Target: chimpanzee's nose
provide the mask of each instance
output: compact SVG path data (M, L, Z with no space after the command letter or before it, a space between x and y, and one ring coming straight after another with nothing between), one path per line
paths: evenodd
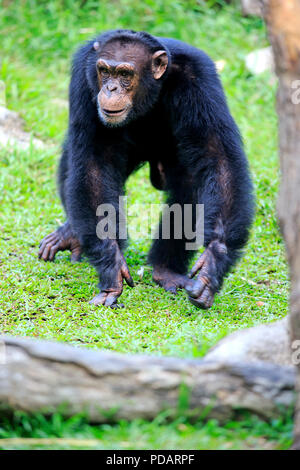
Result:
M109 83L107 87L110 92L116 91L117 89L118 88L116 83L111 83L110 85Z

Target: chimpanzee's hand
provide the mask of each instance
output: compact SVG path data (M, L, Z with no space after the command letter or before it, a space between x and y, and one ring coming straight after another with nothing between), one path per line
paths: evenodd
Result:
M118 297L122 294L123 288L123 278L130 287L134 287L134 283L129 271L127 264L124 257L118 247L117 249L116 258L116 262L114 266L110 266L104 270L101 274L101 288L100 293L93 298L89 303L97 306L102 305L113 308L123 307L123 304L117 304Z
M71 250L71 261L76 262L80 261L81 257L81 248L80 244L78 240L73 234L70 226L68 222L65 223L55 231L44 238L41 242L39 246L39 251L38 256L45 261L54 261L56 253L59 251Z
M194 277L199 271L197 278L192 285L187 285L185 289L188 293L190 302L196 306L203 309L207 309L211 307L213 303L215 294L219 287L220 282L217 275L217 259L219 256L226 255L227 249L225 244L215 240L209 244L205 251L201 255L193 267L189 275L190 278Z

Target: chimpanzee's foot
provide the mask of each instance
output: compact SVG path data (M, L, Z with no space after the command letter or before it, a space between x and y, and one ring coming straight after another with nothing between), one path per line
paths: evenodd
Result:
M79 242L73 235L70 226L68 222L67 222L60 227L54 232L45 237L41 242L38 254L39 258L43 259L45 261L53 261L57 252L60 251L71 250L71 261L74 262L80 261L82 252L81 247Z
M154 267L153 274L153 280L167 291L176 294L178 289L186 288L189 284L192 286L193 282L187 276L180 274L174 272L166 268L160 267Z

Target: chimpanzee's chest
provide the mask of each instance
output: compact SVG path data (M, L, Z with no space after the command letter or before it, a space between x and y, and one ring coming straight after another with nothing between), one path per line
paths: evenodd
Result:
M130 130L129 139L128 158L134 160L138 163L147 162L152 163L161 162L165 165L176 165L177 159L177 150L176 142L169 124L164 114L161 110L154 110L154 111L138 121Z

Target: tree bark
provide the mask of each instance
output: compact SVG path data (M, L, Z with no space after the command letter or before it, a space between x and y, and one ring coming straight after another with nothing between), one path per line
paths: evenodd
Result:
M135 355L124 355L112 352L102 352L55 343L26 339L3 337L0 371L0 409L2 413L17 410L48 413L59 411L67 416L85 412L90 422L99 422L122 419L131 420L135 418L151 419L164 410L170 411L170 416L176 414L176 410L197 417L205 415L222 421L234 417L239 410L245 410L265 418L271 418L281 413L283 408L289 408L294 405L295 370L294 366L283 366L259 362L254 363L209 361Z
M287 256L289 262L291 283L290 304L291 342L300 341L300 108L298 91L300 82L300 0L263 0L263 12L266 22L271 43L274 51L276 70L279 80L279 86L277 96L277 108L279 120L279 144L282 178L278 206L279 219L286 246ZM294 435L294 448L300 449L300 369L299 367L298 382L298 404L296 408Z

